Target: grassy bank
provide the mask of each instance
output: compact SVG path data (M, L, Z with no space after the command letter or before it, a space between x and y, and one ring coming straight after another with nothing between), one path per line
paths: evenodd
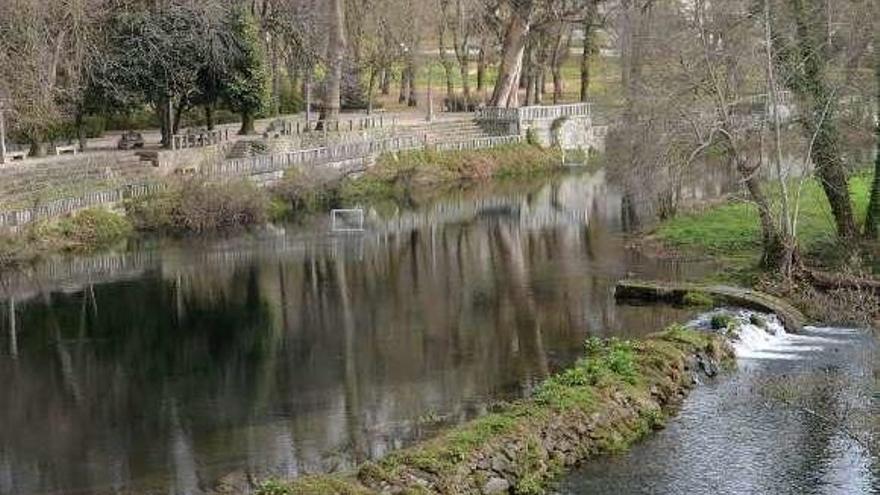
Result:
M311 477L287 484L274 481L266 483L261 491L263 495L403 493L499 493L540 494L565 469L596 455L621 452L652 429L659 427L693 382L693 374L700 370L700 362L732 363L732 353L719 337L679 327L674 327L641 341L591 340L586 344L584 357L572 367L550 378L539 386L531 398L497 407L493 412L449 431L434 439L411 448L393 453L379 461L363 465L353 477Z
M741 200L732 200L697 212L677 216L660 224L650 236L665 246L681 253L710 256L734 271L727 270L721 276L731 276L745 282L755 274L761 252L761 239L757 208L752 203ZM801 196L798 235L803 255L815 262L824 265L836 263L835 254L839 253L834 223L830 208L819 183L813 179L805 181ZM861 173L850 180L851 196L855 210L861 221L866 209L872 177Z
M86 252L115 246L125 242L134 232L133 225L123 214L105 209L86 209L68 217L38 222L16 232L10 232L0 235L0 270L20 265L50 254L60 252Z
M508 178L533 176L560 168L562 164L562 153L556 148L544 148L526 143L520 143L478 150L440 152L429 149L384 154L380 156L375 166L356 179L345 180L341 183L339 197L347 203L385 198L399 198L412 189L457 181L474 181L495 178Z

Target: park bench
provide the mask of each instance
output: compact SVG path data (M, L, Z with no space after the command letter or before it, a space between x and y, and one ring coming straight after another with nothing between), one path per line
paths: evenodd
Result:
M143 148L145 143L143 137L140 133L134 132L125 132L121 137L117 144L117 148L121 150L126 150Z
M6 154L7 159L11 161L16 160L21 160L21 161L25 160L28 154L27 151L8 151Z
M55 150L56 156L61 155L65 153L71 153L76 156L77 152L77 148L76 145L68 145L66 146L56 146Z

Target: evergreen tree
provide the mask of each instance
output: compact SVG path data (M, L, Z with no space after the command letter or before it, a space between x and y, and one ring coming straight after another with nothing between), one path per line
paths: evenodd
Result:
M255 19L246 9L236 8L231 13L230 29L233 34L237 49L223 85L224 98L232 110L241 114L242 124L239 134L254 134L254 119L264 108L269 98L269 80L262 43L259 36L260 31Z

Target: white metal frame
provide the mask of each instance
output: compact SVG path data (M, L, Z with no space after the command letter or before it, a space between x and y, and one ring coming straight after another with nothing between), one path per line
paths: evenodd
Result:
M331 230L334 232L363 232L365 223L365 211L361 208L354 208L350 209L331 209ZM338 223L337 219L339 214L357 214L360 220L359 227L350 228L348 227L338 227Z

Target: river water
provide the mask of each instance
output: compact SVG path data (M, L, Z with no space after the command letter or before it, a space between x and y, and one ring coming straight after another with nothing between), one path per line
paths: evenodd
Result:
M406 208L386 203L368 206L363 232L334 233L326 215L234 238L205 241L163 240L87 258L54 258L26 273L4 275L0 285L0 494L209 493L221 487L242 487L271 475L290 479L308 473L341 471L435 434L440 428L473 418L498 401L526 396L545 376L575 361L588 335L638 337L694 315L674 308L616 306L611 292L616 281L629 275L680 279L703 275L712 264L671 262L647 258L627 247L626 230L640 220L645 202L612 182L601 171L452 188L408 198ZM566 493L610 493L616 487L657 486L655 493L689 493L694 479L759 479L761 474L812 473L820 461L848 462L863 457L833 457L847 449L839 435L812 433L809 420L781 410L759 413L745 389L781 373L794 375L800 367L823 369L824 360L756 360L731 377L700 388L686 404L680 420L632 454L680 459L678 466L644 462L646 457L613 458L572 477L561 486ZM737 186L722 175L699 174L680 192L682 198L704 198ZM845 371L849 352L866 352L869 346L841 344L826 366ZM730 444L743 446L738 459L759 456L754 463L720 463ZM735 424L717 424L736 406L746 408ZM783 448L797 453L785 464L774 457ZM711 446L687 443L705 434L716 440ZM765 462L778 464L775 472L756 469ZM769 439L778 428L786 442ZM668 456L676 447L685 457Z
M775 337L755 329L741 339L746 345L737 346L738 370L703 384L689 395L681 411L664 430L649 437L624 455L605 457L588 463L562 481L557 494L725 494L781 494L804 495L837 494L843 495L880 493L880 464L875 441L880 410L876 384L878 351L875 338L867 332L849 329L809 327L797 335L785 335L780 327Z
M50 261L29 274L5 276L0 317L0 493L206 493L222 483L239 485L271 475L292 478L306 473L339 471L434 434L440 427L472 418L497 401L524 396L550 373L575 361L588 335L638 336L691 316L682 310L615 306L612 291L615 281L630 274L680 278L701 273L707 267L653 261L627 248L623 230L633 206L599 171L520 182L505 182L431 192L430 197L410 197L406 209L384 204L369 208L364 232L335 233L324 216L257 234L205 242L163 241L124 252Z

